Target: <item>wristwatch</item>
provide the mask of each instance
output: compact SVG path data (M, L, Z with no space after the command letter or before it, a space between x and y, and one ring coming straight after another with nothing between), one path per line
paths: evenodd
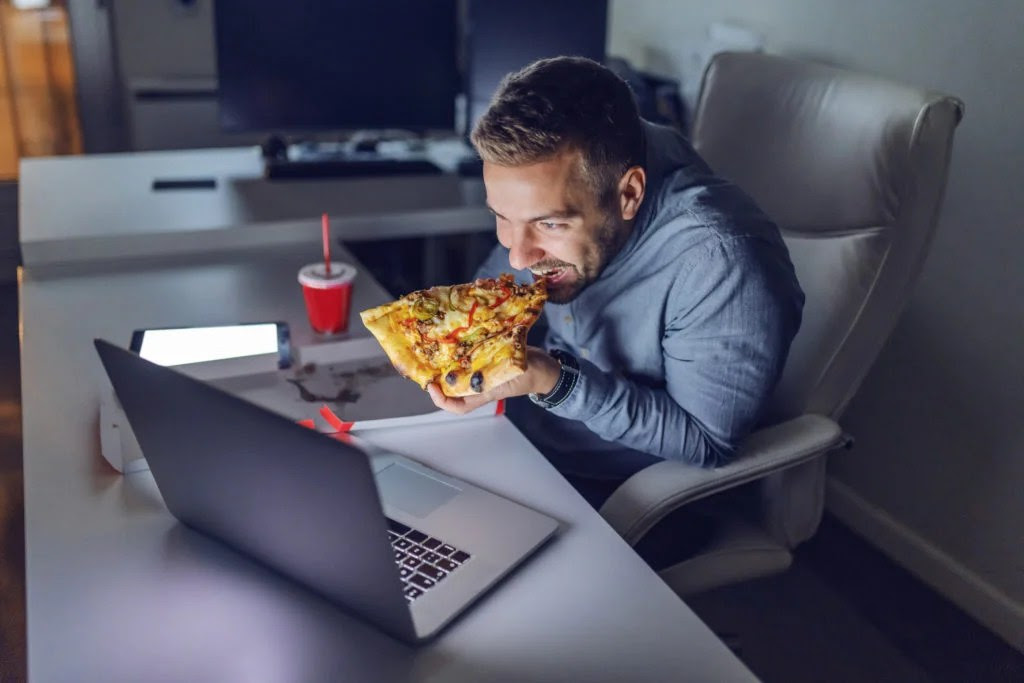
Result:
M566 400L576 385L580 374L578 361L573 355L560 349L553 349L548 353L560 363L560 372L559 377L553 389L547 394L528 393L528 397L534 403L544 408L549 409L556 407Z

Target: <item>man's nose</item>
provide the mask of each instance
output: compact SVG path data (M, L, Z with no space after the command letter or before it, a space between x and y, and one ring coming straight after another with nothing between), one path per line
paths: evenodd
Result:
M528 225L511 231L509 249L509 262L512 269L520 270L528 268L543 258L544 252L537 243Z

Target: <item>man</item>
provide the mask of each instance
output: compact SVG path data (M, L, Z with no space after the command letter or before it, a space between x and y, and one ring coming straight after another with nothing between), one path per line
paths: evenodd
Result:
M477 275L490 277L513 268L518 279L547 278L546 349L530 347L526 373L476 398L447 398L435 385L427 388L438 407L459 413L494 399L528 395L533 400L509 402L509 416L596 507L628 476L664 458L706 467L722 465L734 456L738 442L759 422L800 323L803 295L777 228L740 189L716 177L678 132L641 121L627 85L603 66L580 57L541 60L506 78L471 138L482 159L488 206L495 216L499 244Z

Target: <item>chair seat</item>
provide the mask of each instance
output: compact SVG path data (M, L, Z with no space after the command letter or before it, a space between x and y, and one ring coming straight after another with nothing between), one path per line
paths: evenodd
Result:
M714 533L708 545L697 555L659 571L659 575L679 596L684 598L716 587L784 571L790 566L792 559L790 552L765 531L746 521L733 517L722 517L717 520Z

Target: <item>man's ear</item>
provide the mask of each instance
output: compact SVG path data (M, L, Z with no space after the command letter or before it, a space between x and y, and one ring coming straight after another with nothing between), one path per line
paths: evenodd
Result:
M635 166L628 169L619 181L619 198L620 210L623 220L632 220L637 214L644 198L646 183L646 173L642 166Z

